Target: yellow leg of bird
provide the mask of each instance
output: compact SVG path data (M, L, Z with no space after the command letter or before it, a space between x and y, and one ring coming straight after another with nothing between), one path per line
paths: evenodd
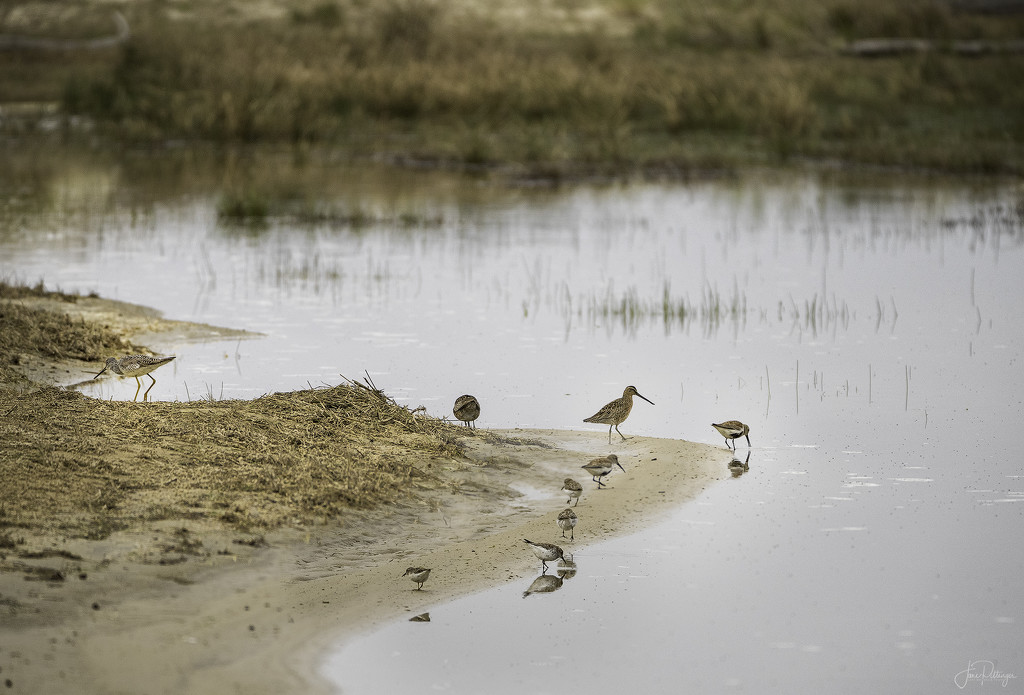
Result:
M148 394L149 392L155 384L156 383L155 376L154 378L151 374L149 375L152 381L151 385L147 389L147 390L144 394L144 401L148 401Z
M135 377L137 382L137 390L134 397L133 398L133 402L136 402L138 393L141 388L141 382L138 377Z

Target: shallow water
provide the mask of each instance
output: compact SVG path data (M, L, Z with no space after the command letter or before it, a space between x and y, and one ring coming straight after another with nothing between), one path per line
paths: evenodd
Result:
M1011 185L888 177L870 179L773 172L699 183L590 186L535 191L442 175L307 165L309 185L327 201L371 214L367 225L272 223L258 229L223 224L216 218L217 187L144 189L129 164L78 164L41 177L46 192L27 212L10 203L0 215L0 275L154 306L170 317L260 331L266 337L242 341L154 346L179 356L157 376L151 396L167 399L246 397L371 375L377 385L408 404L445 417L458 394L473 393L482 401L481 427L586 428L581 421L632 383L657 405L638 401L622 432L723 444L709 422L737 418L752 426L749 470L720 483L649 531L577 551L578 572L553 592L522 597L534 577L430 608L431 623L396 622L339 648L323 671L347 693L434 689L459 693L553 692L564 688L775 692L949 691L992 661L1000 672L1024 675L1024 625L1018 590L1024 555L1018 536L1024 514L1024 469L1010 447L1024 412L1021 395L1024 265L1021 193ZM135 381L98 380L84 387L99 398L131 398ZM508 560L520 572L532 571L537 562L528 552ZM533 502L559 510L561 499L524 489ZM605 427L595 426L595 454L608 452ZM1003 684L974 677L964 689Z

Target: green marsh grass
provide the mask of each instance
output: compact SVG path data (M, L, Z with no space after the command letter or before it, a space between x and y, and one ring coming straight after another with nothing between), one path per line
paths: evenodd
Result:
M48 66L65 77L63 91L50 90L66 114L87 115L123 140L161 140L170 138L237 143L265 142L326 145L364 156L458 167L514 166L528 175L551 177L643 171L672 174L799 157L980 172L1021 172L1024 161L1024 54L995 50L968 58L943 49L954 38L1000 43L1024 35L1024 15L991 16L957 11L939 0L798 0L751 3L686 0L495 3L446 3L417 0L308 2L292 1L276 14L252 15L243 4L192 5L172 13L168 6L147 4L124 8L133 29L133 40L107 56L105 67L76 68L71 58ZM926 53L862 59L843 52L850 41L881 36L929 39L937 48ZM43 57L21 55L16 59L44 70Z

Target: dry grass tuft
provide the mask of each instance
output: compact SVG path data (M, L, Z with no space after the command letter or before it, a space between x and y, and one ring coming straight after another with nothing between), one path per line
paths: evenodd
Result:
M118 333L99 324L21 303L42 298L74 303L78 297L0 282L0 471L0 540L12 537L3 527L26 528L35 532L96 539L143 522L164 519L197 519L218 523L235 530L267 530L284 525L323 523L349 509L364 509L444 486L430 470L436 461L462 457L456 438L473 434L395 403L366 377L365 384L351 381L335 387L269 395L255 400L137 403L93 400L76 392L50 387L23 392L24 380L13 366L28 358L42 363L65 359L96 360L133 346Z
M110 354L131 347L117 333L101 325L71 318L65 314L23 305L18 299L55 298L68 303L77 302L78 296L44 290L41 284L33 287L14 285L0 280L0 382L13 382L19 380L18 371L12 368L28 359L41 358L55 360L75 359L89 361L102 360Z
M70 391L48 388L22 395L0 390L0 498L0 527L21 527L74 537L103 538L111 532L156 519L204 519L242 531L262 531L281 526L324 523L348 509L367 508L441 485L430 469L435 461L460 457L456 436L466 436L454 426L399 405L375 388L349 382L340 386L269 395L255 400L183 403L139 403L98 401Z

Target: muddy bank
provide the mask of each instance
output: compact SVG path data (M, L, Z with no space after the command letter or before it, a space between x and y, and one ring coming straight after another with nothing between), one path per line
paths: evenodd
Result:
M328 692L316 675L322 651L344 638L405 614L412 615L471 591L535 576L538 561L522 544L523 536L559 543L574 551L597 541L634 530L696 495L715 479L727 475L728 454L719 448L671 440L636 438L614 448L627 471L610 477L608 489L599 491L584 475L575 542L562 541L554 519L567 502L559 491L563 477L575 475L584 461L609 449L600 432L515 431L498 433L519 443L478 437L466 445L469 469L449 471L452 479L467 484L430 504L402 504L346 515L342 521L319 527L282 529L263 536L264 548L241 547L188 522L146 525L134 532L115 533L107 543L122 548L145 547L148 538L178 534L215 552L170 566L124 559L90 571L88 578L25 583L51 614L66 613L60 620L20 621L21 629L4 629L3 671L26 692L61 692L73 685L77 692L114 693ZM402 574L410 564L434 568L422 592ZM531 490L530 499L516 497L513 487Z

